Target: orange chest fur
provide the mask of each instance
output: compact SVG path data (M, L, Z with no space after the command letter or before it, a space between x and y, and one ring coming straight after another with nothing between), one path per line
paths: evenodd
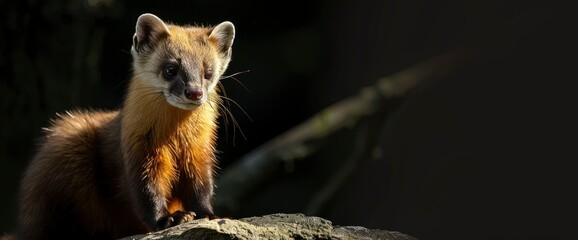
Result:
M137 144L134 149L137 154L141 155L137 160L143 161L143 177L148 178L155 182L168 199L175 184L181 179L190 179L197 183L203 182L207 178L211 178L215 160L214 147L215 138L213 129L204 129L204 131L193 131L180 129L175 132L171 136L160 139L153 136L142 138Z

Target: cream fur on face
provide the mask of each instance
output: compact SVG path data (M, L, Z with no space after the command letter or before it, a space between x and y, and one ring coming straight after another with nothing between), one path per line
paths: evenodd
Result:
M144 14L137 20L136 31L134 35L131 51L134 61L133 66L136 76L145 88L150 88L151 92L161 92L168 103L183 110L192 110L209 100L210 96L214 94L216 86L221 76L227 68L231 58L231 48L234 40L235 32L234 26L231 22L225 21L213 27L179 26L166 24L159 18L151 14ZM166 76L167 68L176 75Z

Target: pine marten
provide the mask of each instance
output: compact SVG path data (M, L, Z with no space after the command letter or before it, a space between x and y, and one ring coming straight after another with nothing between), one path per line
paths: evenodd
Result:
M163 229L191 220L195 217L214 217L211 203L216 155L217 121L221 99L216 85L230 63L235 32L234 24L227 21L211 27L168 25L155 15L143 14L138 19L131 49L133 61L133 72L121 110L108 112L78 110L59 115L46 130L38 151L25 172L22 180L19 199L20 207L16 239L111 239Z

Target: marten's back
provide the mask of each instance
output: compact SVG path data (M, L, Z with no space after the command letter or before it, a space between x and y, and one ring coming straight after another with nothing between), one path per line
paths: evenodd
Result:
M92 237L101 238L112 238L115 232L110 230L111 226L123 226L111 223L121 217L122 213L126 214L133 207L128 205L128 196L122 193L127 192L122 180L124 167L120 159L118 133L114 133L118 123L117 117L119 112L98 112L76 111L66 113L55 120L50 128L45 129L45 135L40 143L40 148L28 167L22 180L20 199L19 238L23 239L54 238L62 238L68 236L82 238L89 238L85 233L92 233ZM91 226L92 229L79 229L81 226ZM111 217L110 214L116 212L119 216Z

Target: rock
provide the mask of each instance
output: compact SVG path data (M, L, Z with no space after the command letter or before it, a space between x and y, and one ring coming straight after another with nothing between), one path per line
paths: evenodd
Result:
M408 235L399 232L382 230L376 229L368 229L363 227L357 226L347 226L343 227L335 226L332 231L332 235L330 239L342 240L349 239L367 239L396 240L417 240L417 239Z
M369 229L357 226L333 226L331 222L323 218L311 216L306 216L302 214L272 214L259 217L254 217L244 218L236 220L232 219L216 219L212 220L204 219L199 219L160 231L148 234L138 235L124 238L121 240L186 239L340 239L371 239L394 240L415 240L416 238L397 232L383 230Z

